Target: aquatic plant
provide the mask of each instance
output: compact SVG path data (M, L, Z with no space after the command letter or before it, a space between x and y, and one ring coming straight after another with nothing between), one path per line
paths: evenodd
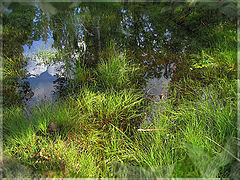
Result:
M110 123L116 126L121 129L131 128L137 125L141 121L142 113L142 109L143 99L141 95L135 91L131 89L127 90L124 90L117 92L113 90L109 90L104 93L94 92L88 89L84 89L77 97L76 102L77 111L80 116L82 114L87 124L91 124L97 128L101 128L107 127Z
M83 60L79 59L79 60L76 64L75 62L75 67L73 73L73 78L69 80L70 84L70 86L73 90L77 91L81 88L90 86L90 85L95 83L94 74L94 69L87 67Z
M109 59L101 59L100 63L98 66L97 71L97 75L100 88L101 87L105 89L113 89L120 90L126 88L128 88L137 84L140 78L140 68L133 63L127 61L126 57L126 53L118 53L111 56L107 58Z
M12 101L5 101L3 112L3 150L8 155L26 166L31 168L46 177L81 177L146 178L179 177L231 177L232 173L231 168L232 158L236 159L236 148L234 143L229 143L228 139L236 138L237 132L236 124L237 114L237 72L236 49L237 39L236 26L234 20L229 21L226 17L216 18L224 11L214 11L203 6L199 9L188 4L183 4L170 14L172 8L163 4L157 7L159 11L153 11L152 7L144 4L135 4L140 11L135 11L135 7L117 5L117 14L113 16L94 5L84 5L80 12L74 8L52 15L50 21L50 26L46 23L41 23L46 18L39 9L36 17L32 15L30 19L37 26L42 25L44 30L50 27L53 33L54 45L60 49L54 54L44 51L37 55L42 58L49 56L46 60L63 61L68 78L69 93L57 102L29 108L20 107ZM166 98L147 104L143 98L139 82L144 80L140 67L129 59L135 59L147 52L151 52L159 50L160 60L153 56L146 63L141 59L136 62L159 71L155 65L165 59L171 61L179 58L177 66ZM15 57L14 52L25 44L27 36L22 39L24 34L32 38L39 40L38 32L31 30L32 24L27 28L25 22L18 24L19 31L9 33L19 16L15 12L20 13L24 8L20 12L16 3L9 6L13 12L6 16L6 37L14 35L6 45L5 52ZM10 85L4 91L7 97L14 98L14 94L7 94L10 90L15 91L18 77L22 72L20 59L6 58L5 66L3 70L4 85ZM107 42L110 38L122 40L117 42L121 47L128 50L132 54L127 57L124 49L117 53L112 46L106 51L105 44L99 41L105 39ZM72 48L81 51L77 42L81 36L85 38L87 47L84 51L84 57L72 53ZM101 60L93 62L96 69L89 68L92 62L89 57L96 57L100 55ZM22 42L16 46L9 42ZM77 17L77 24L70 23ZM160 23L167 19L167 25ZM97 25L93 24L92 20L96 20ZM84 63L83 58L90 61ZM111 28L113 21L116 26ZM107 25L104 19L109 19ZM115 33L109 35L110 30ZM93 16L96 11L98 16Z
M236 120L237 116L236 109L236 101L228 98L223 99L219 99L219 86L214 86L209 89L199 89L199 93L195 95L196 100L188 100L183 97L181 99L181 103L176 106L173 100L160 101L156 109L156 102L155 105L155 110L152 111L153 123L143 126L143 128L157 129L159 130L148 132L135 132L135 139L137 156L136 165L150 170L151 177L209 177L201 171L200 175L197 170L204 168L204 164L195 166L196 159L192 159L192 156L188 156L189 147L183 143L187 143L203 149L209 156L209 162L212 157L216 157L224 150L208 139L208 137L224 147L227 143L229 138L237 136ZM228 160L224 161L224 163L219 162L219 168L216 164L217 171L211 177L217 177L221 166L225 166L233 160L228 154ZM233 146L225 147L236 154L236 152ZM227 82L225 80L225 85L222 81L222 86L226 86ZM181 166L181 163L183 163L185 167ZM180 165L183 169L179 169Z
M60 104L55 106L47 105L35 108L28 117L32 119L27 120L21 108L13 107L10 109L5 109L3 126L4 132L4 151L12 157L20 161L27 166L31 167L47 177L102 177L111 176L111 163L122 161L129 156L126 144L123 138L123 132L119 133L120 129L108 123L108 131L104 131L98 125L94 127L92 123L89 119L84 121L84 117L91 114L86 103L92 103L92 106L105 105L109 108L106 95L103 100L99 99L102 96L96 96L97 99L93 102L92 96L88 95L88 101L80 101L83 106L82 111L78 105L73 109L68 103ZM111 112L113 118L115 113L117 117L115 119L122 120L127 119L132 120L140 115L135 113L134 106L142 101L130 104L128 103L132 100L127 101L127 92L112 98L112 103L117 103L111 108L116 108L115 112ZM57 130L49 132L49 124L55 123ZM100 119L101 113L98 113L99 117L98 121L101 122L106 119ZM116 101L122 101L123 107L120 107L122 104ZM130 119L122 116L128 115ZM96 112L102 110L97 108ZM108 168L105 167L109 161ZM101 102L94 102L98 99ZM132 111L133 114L126 114ZM102 109L103 112L108 109ZM120 115L117 115L118 110ZM102 106L98 108L104 108Z

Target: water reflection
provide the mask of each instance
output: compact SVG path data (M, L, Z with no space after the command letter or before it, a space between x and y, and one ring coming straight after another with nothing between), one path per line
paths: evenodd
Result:
M42 101L43 100L52 100L57 98L55 91L54 81L56 81L57 77L56 75L61 76L64 74L64 69L61 67L64 66L64 62L59 62L53 63L50 58L56 54L56 50L52 48L53 40L51 37L48 41L33 41L32 45L28 48L29 47L24 46L24 55L26 59L28 59L27 65L25 69L28 74L28 78L24 80L24 86L22 87L24 95L24 100L28 105L32 105Z
M170 63L172 64L164 64L164 68L159 72L161 72L161 76L160 78L156 77L146 79L146 87L144 90L146 97L147 98L151 100L151 108L150 112L146 112L145 117L146 121L145 121L140 125L144 127L147 126L152 123L154 119L153 117L155 112L154 113L155 110L164 109L164 104L160 102L165 100L164 99L168 97L168 87L170 82L171 82L173 74L177 67L175 63Z
M172 78L172 76L176 68L176 67L175 63L171 63L173 64L165 65L165 68L161 70L161 72L162 76L159 78L155 77L147 79L146 80L146 87L144 90L148 97L152 98L154 100L158 99L156 100L162 99L167 97L168 84L169 84Z
M25 95L25 99L27 102L27 104L31 105L41 101L42 100L52 100L54 97L54 90L53 80L54 82L57 78L48 73L48 71L46 71L42 73L41 72L40 76L28 78L28 79L25 81L30 83L30 87L33 93L33 96L27 99Z
M174 23L174 19L170 18L169 14L161 13L161 8L152 4L145 4L137 3L133 5L117 3L96 3L74 4L65 7L62 3L50 4L55 11L52 13L47 13L48 9L44 4L31 6L23 6L19 4L14 4L8 7L12 10L8 14L4 14L6 20L5 24L14 24L17 18L26 18L24 12L32 8L33 12L29 14L29 19L30 25L26 27L23 21L19 29L23 30L28 29L27 35L19 46L23 47L22 55L29 60L25 68L30 76L25 81L30 83L30 87L34 95L31 93L26 96L33 101L43 98L48 99L61 89L53 87L63 86L65 78L71 78L74 73L74 67L80 60L85 62L88 67L96 65L99 61L101 53L108 48L109 42L113 42L120 51L126 50L133 53L128 57L142 66L145 72L145 76L146 90L154 86L151 92L156 95L167 94L167 85L171 80L172 73L176 67L177 61L183 52L186 51L190 42L187 33ZM6 43L8 48L12 47L10 44L14 42L18 42L18 37L15 35L12 41ZM6 37L4 41L9 41Z

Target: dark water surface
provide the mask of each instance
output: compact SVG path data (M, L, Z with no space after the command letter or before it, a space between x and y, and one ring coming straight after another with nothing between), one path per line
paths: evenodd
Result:
M109 46L110 42L114 43L116 48L120 52L126 50L127 56L141 65L145 75L142 81L144 85L143 92L147 93L154 98L157 99L163 95L167 97L167 87L185 52L191 51L190 47L192 42L186 30L182 29L174 24L174 19L169 18L169 12L163 12L159 10L158 4L134 3L136 4L110 3L43 3L35 4L11 3L4 12L4 26L13 28L16 32L16 36L4 35L4 47L3 52L7 57L20 56L27 60L27 64L24 68L29 77L23 80L25 84L20 89L24 94L24 100L27 104L32 105L39 101L57 99L60 90L65 89L59 87L64 85L59 79L64 79L71 78L74 67L74 63L80 59L85 61L89 66L93 66L98 63L100 54L105 52Z

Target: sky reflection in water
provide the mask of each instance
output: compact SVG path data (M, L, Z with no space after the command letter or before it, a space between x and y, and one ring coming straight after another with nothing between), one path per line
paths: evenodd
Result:
M28 59L28 62L26 67L25 68L30 77L25 80L26 81L30 83L30 87L32 91L34 94L28 102L27 104L31 105L42 100L51 100L56 97L55 91L54 84L53 82L57 79L56 74L60 74L60 75L64 73L63 69L60 67L64 64L61 62L48 64L44 63L44 60L47 61L48 56L44 57L46 58L37 56L37 52L38 53L42 51L48 51L53 53L57 51L52 48L53 40L51 37L47 42L45 42L41 40L37 41L33 41L33 43L30 49L25 45L24 48L24 57Z

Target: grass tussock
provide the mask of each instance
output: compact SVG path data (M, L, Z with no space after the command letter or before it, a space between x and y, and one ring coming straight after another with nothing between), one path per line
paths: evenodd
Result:
M167 99L163 99L158 102L147 103L137 88L139 78L141 74L137 66L128 62L124 53L113 53L108 57L102 59L94 71L81 64L77 65L72 84L76 92L65 99L60 99L56 104L47 104L36 107L29 111L18 106L4 107L3 130L4 134L3 139L4 150L8 156L12 157L23 164L37 171L45 177L64 177L69 178L77 177L92 178L96 177L125 178L201 177L205 178L228 177L238 177L236 171L231 164L236 158L237 141L237 86L235 60L234 53L222 54L217 52L218 43L213 49L204 50L197 55L185 56L187 63L179 64L169 88ZM154 129L154 131L136 131L140 127L144 129ZM223 46L221 52L229 51L227 47ZM144 123L147 119L151 119L150 123ZM224 61L220 61L223 57Z
M158 129L157 131L151 132L136 132L136 148L138 162L135 164L147 170L148 177L150 169L152 177L206 177L210 178L217 177L222 166L225 166L234 160L232 155L236 153L236 149L234 147L236 143L228 141L237 136L237 125L236 102L230 99L223 101L219 100L218 88L213 87L210 89L205 89L199 90L195 100L188 100L183 97L181 103L176 106L176 102L169 100L155 104L155 110L152 115L154 123L153 123L144 127L147 128ZM222 83L222 87L227 85ZM188 164L184 168L184 164Z
M234 100L235 94L226 94L222 99L219 89L233 88L236 84L229 85L229 81L222 81L218 87L212 86L198 90L195 100L182 97L177 106L173 98L155 103L155 107L152 113L153 123L146 125L142 125L142 128L160 129L152 132L138 132L134 127L130 138L122 127L133 126L133 121L143 117L141 113L141 106L142 100L138 94L134 94L132 91L110 92L106 94L86 89L67 102L52 106L48 105L37 108L32 113L33 121L27 124L23 111L19 108L8 109L4 111L5 120L3 125L4 135L4 150L11 156L48 177L129 177L144 177L148 178L161 177L214 177L218 176L222 168L231 162L236 151L232 148L234 144L227 140L232 137L236 137L237 132L236 125L236 104ZM56 125L55 130L49 130L49 125L53 121ZM215 163L210 163L213 159Z
M119 92L109 92L108 95L101 93L95 93L89 90L85 90L78 94L77 98L73 98L68 102L64 102L54 105L48 104L37 107L31 111L31 115L21 110L21 108L13 107L4 111L4 115L5 119L3 124L4 134L4 146L7 154L33 169L37 169L42 174L49 177L98 177L113 176L111 171L110 164L116 161L122 161L130 157L128 148L130 145L126 143L123 137L127 137L120 129L124 131L130 130L141 120L142 114L142 109L141 105L143 100L139 94L126 90ZM54 127L50 126L54 123Z
M129 88L131 86L137 85L139 80L140 74L140 69L137 65L127 61L126 57L126 53L121 53L109 57L106 59L101 59L101 61L97 69L97 73L98 81L101 87L105 89L114 89L118 90L119 89L121 90L125 88Z
M92 123L96 127L101 128L111 123L120 128L125 129L128 127L136 125L141 120L142 116L142 107L143 99L140 94L131 90L125 90L118 92L114 91L110 91L106 93L95 93L88 90L84 90L84 91L80 93L76 100L78 109L78 111L84 115L88 121L88 123Z

